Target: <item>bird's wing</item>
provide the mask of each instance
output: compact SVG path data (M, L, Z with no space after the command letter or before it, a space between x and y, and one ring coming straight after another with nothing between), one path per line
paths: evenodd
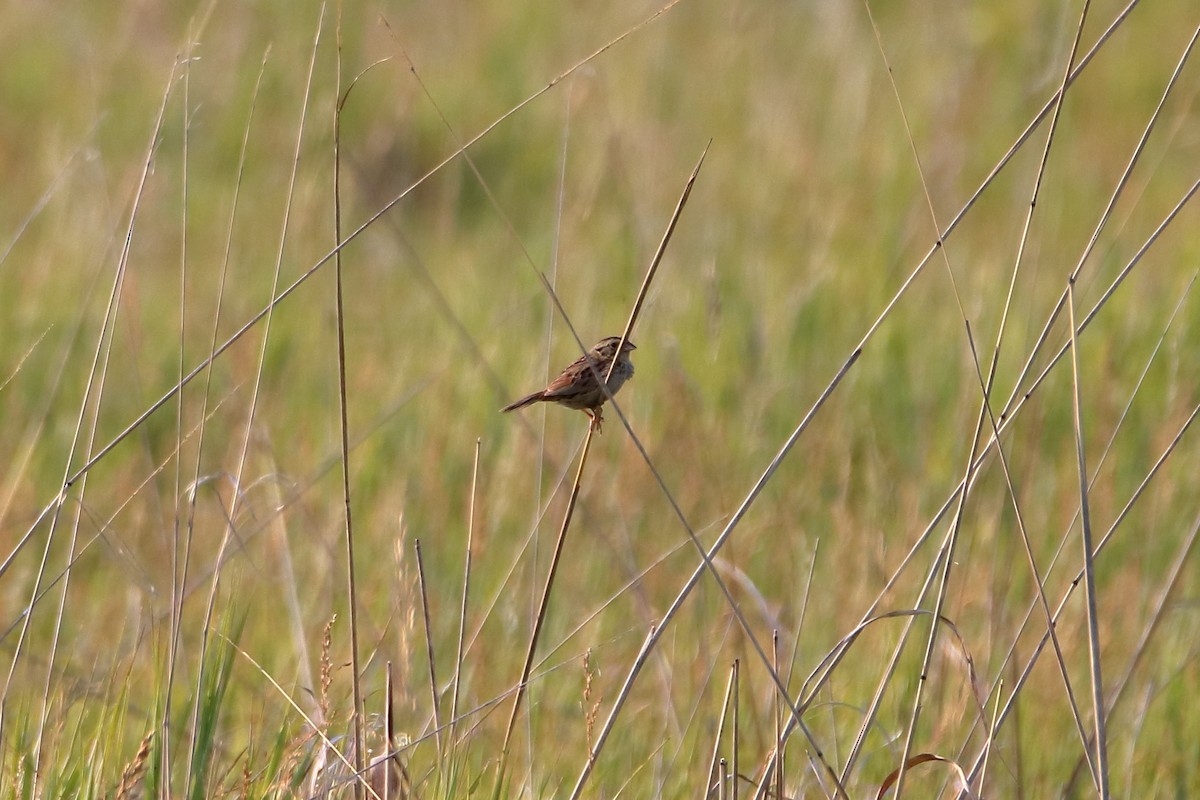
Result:
M585 374L589 368L587 356L582 356L573 362L548 384L543 393L547 398L578 393L579 389L578 382L580 374Z

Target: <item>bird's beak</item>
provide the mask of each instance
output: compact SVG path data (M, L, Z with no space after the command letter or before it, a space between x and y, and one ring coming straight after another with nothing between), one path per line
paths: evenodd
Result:
M624 350L633 350L638 348L632 342L627 340L624 344Z

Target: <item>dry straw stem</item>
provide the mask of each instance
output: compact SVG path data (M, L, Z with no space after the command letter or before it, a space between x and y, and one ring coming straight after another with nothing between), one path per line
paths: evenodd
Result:
M1134 400L1138 395L1151 368L1156 360L1171 327L1175 325L1175 321L1196 282L1196 278L1200 277L1200 269L1193 274L1176 305L1159 337L1136 382L1127 402L1124 406L1105 447L1104 452L1100 453L1099 461L1092 471L1092 482L1088 484L1088 489L1092 487L1098 478L1100 467L1108 457L1111 447L1115 443L1117 434L1133 406ZM1106 714L1111 717L1134 669L1150 640L1151 634L1158 624L1159 616L1163 611L1163 606L1172 584L1178 576L1176 570L1182 565L1177 561L1176 566L1171 569L1171 578L1159 599L1159 605L1152 615L1151 624L1146 629L1139 643L1135 646L1133 659L1124 675L1114 688ZM1085 764L1091 767L1091 736L1083 735L1082 740L1084 744L1084 751L1068 783L1073 784L1078 779L1080 767ZM1194 540L1196 530L1194 529L1181 549L1181 558L1185 558ZM1032 612L1032 608L1026 612L1025 619L1026 623ZM1065 535L1060 543L1060 552L1067 539ZM1068 527L1074 528L1074 518ZM1051 642L1056 642L1057 638L1051 638ZM1193 43L1196 41L1193 35Z
M784 743L785 739L782 729L782 711L779 700L779 694L775 692L773 719L774 723L775 781L777 797L785 797L784 773L786 764L784 750ZM772 653L774 669L778 672L779 668L778 651L779 641L778 630L774 630L772 638Z
M182 380L186 364L185 345L186 341L187 279L188 181L190 117L191 113L190 88L191 66L195 40L189 29L187 49L188 53L184 60L183 109L182 114L180 256L178 359L177 379ZM163 742L170 742L171 693L180 634L181 614L175 615L175 599L180 593L179 551L180 521L178 503L182 493L183 460L178 458L175 462L173 495L176 499L176 512L173 516L171 543L171 611L169 629L166 700L162 703L162 715L159 722ZM159 793L163 796L170 795L170 746L160 748ZM184 413L183 392L176 394L175 419L177 450L183 439ZM187 502L189 544L194 520L195 496ZM198 478L201 453L204 439L202 435L197 451L196 469L193 473L193 482ZM211 389L211 372L206 381L204 402L206 403Z
M1133 654L1123 675L1114 685L1109 697L1105 717L1110 719L1123 697L1133 674L1146 654L1151 639L1161 623L1168 607L1167 603L1170 597L1174 594L1184 567L1188 563L1200 533L1200 516L1193 522L1190 533L1180 545L1177 555L1168 572L1167 579L1158 596L1154 601L1150 620L1133 649ZM1085 762L1081 756L1075 767L1064 795L1069 796ZM1092 743L1089 739L1085 744L1085 754L1090 750Z
M371 759L368 771L368 782L376 792L385 800L403 800L413 795L410 776L400 757L396 742L396 731L393 665L390 659L386 665L385 690L385 745L384 752Z
M462 598L460 609L454 673L452 684L451 711L451 730L450 739L453 744L456 740L456 733L462 669L464 658L464 649L474 536L481 442L478 437L475 444L468 515L467 535L465 544Z
M726 760L720 755L722 742L736 687L737 673L737 660L731 665L721 711L718 720L718 726L713 739L713 748L708 773L708 784L705 790L704 797L710 797L715 789L720 797L725 797L725 770L720 768L726 764Z
M420 539L415 539L414 546L418 573L420 597L426 642L426 648L431 694L432 712L434 723L434 730L439 761L440 763L445 755L442 745L441 732L442 724L439 706L439 695L436 675L433 639L424 566L421 550Z
M1071 331L1072 401L1080 493L1085 596L1089 637L1089 650L1093 711L1095 730L1095 763L1100 799L1106 800L1110 797L1105 714L1100 647L1100 639L1094 570L1094 558L1086 460L1084 447L1077 337L1075 333L1075 314L1074 279L1068 283L1068 315Z
M991 732L995 728L995 724L1000 708L1000 701L1003 690L1003 681L1001 680L998 684L991 722L987 730L987 737L983 747L983 761L982 768L979 773L979 782L982 795L982 788L986 783L988 760L995 744L995 740Z
M732 757L732 780L730 796L733 800L737 800L739 793L739 785L740 775L739 771L740 761L739 755L740 743L740 660L734 659L731 672L732 690L732 704L733 720L731 741Z
M528 682L537 645L545 618L554 581L581 485L582 475L590 448L590 444L595 428L589 424L589 429L580 458L579 464L556 542L547 576L537 611L521 674L516 686L511 712L506 728L502 746L496 785L497 793L502 785L506 769L510 742Z
M359 609L356 572L349 462L350 442L347 410L345 325L342 250L337 245L342 240L341 209L341 124L343 108L358 79L375 65L370 66L353 79L346 90L342 93L342 47L341 2L337 5L335 76L335 103L333 111L333 197L335 297L336 322L341 482L344 511L344 536L346 555L346 586L350 620L354 746L356 771L363 771L366 748L365 711L361 681L362 669L360 660L358 615ZM355 796L361 798L361 786L356 785Z
M12 379L19 373L28 359L39 346L45 337L50 332L52 326L48 326L25 351L18 360L16 364L5 379L0 382L0 392L3 392ZM9 502L11 499L11 493L16 491L14 487L8 494L3 503L0 503L0 523L4 520Z

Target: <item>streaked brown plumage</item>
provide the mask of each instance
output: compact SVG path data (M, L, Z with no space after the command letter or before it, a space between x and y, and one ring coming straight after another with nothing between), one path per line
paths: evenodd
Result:
M599 341L589 352L572 363L542 390L530 394L504 407L502 412L508 412L540 402L553 402L568 408L585 411L592 420L592 424L599 430L602 419L601 408L608 396L603 390L589 365L589 360L602 378L606 375L620 344L620 336L610 336ZM634 367L628 354L637 347L627 340L621 350L607 382L610 392L614 395L634 373Z

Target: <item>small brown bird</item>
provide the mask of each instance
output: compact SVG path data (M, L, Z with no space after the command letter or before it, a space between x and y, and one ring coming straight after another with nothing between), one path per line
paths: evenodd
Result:
M637 347L631 342L626 341L618 354L621 337L611 336L600 340L589 352L572 363L544 389L528 395L503 408L502 412L508 412L540 402L553 402L571 409L582 410L591 418L593 427L599 432L602 421L601 407L608 398L595 374L599 374L602 380L607 374L615 357L616 362L607 381L608 390L614 395L634 373L634 367L628 354ZM596 369L594 374L589 362Z

